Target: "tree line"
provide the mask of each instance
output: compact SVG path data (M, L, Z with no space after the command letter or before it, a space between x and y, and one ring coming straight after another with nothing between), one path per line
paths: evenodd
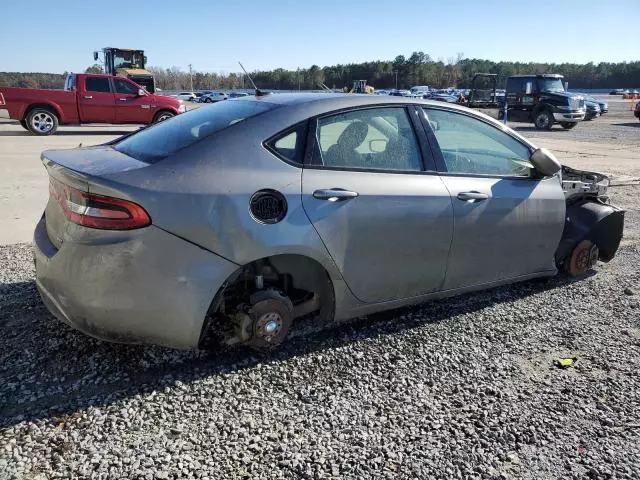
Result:
M433 59L425 52L413 52L408 58L402 55L387 61L376 61L320 67L316 65L303 69L289 70L280 68L266 71L255 71L250 74L257 86L264 89L300 90L319 89L323 84L331 88L351 87L353 80L364 80L376 88L408 88L415 85L427 85L437 88L456 87L469 88L475 73L495 73L502 79L514 74L551 73L563 74L570 88L640 88L640 61L615 63L608 62L580 64L569 63L497 62L488 60L464 58L462 53L448 59ZM249 80L241 73L187 72L178 67L166 68L152 66L147 68L155 75L157 87L164 90L189 90L251 88ZM63 88L65 74L0 72L0 86L10 86L40 88ZM96 64L87 68L88 72L102 72L101 66Z

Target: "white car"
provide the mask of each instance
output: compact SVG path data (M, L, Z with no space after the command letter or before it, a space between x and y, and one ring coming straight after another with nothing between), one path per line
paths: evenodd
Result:
M196 98L197 98L196 94L193 92L181 92L177 94L178 98L184 101L192 101Z
M213 92L206 95L204 95L200 98L200 102L207 103L214 103L219 101L226 100L228 99L228 95L226 93L222 92Z

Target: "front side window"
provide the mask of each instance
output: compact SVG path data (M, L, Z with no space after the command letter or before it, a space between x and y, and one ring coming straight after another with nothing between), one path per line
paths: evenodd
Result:
M86 90L90 92L110 92L109 79L104 77L86 77Z
M379 170L422 171L422 161L418 143L405 107L395 107L391 108L375 108L352 111L318 119L316 133L319 161L314 162L329 167L338 167Z
M430 124L444 158L447 172L465 174L469 174L530 177L534 168L529 160L530 152L528 147L506 133L483 121L464 114L451 111L432 109L425 109Z
M137 94L138 88L132 83L125 80L118 79L114 79L115 88L117 93L126 94Z

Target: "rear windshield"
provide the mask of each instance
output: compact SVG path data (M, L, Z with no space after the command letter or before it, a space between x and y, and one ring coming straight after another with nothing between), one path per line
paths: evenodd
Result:
M213 105L192 110L126 137L114 144L116 150L138 160L148 163L154 163L167 157L227 127L277 107L277 105L265 102L231 100L217 103Z

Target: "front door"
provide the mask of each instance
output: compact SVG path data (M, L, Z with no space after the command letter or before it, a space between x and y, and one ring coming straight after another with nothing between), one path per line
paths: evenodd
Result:
M131 123L135 124L146 123L150 123L152 119L155 106L149 100L150 97L146 95L140 96L138 94L139 86L128 80L121 78L114 78L113 81L115 89L116 117L116 123L121 124Z
M435 137L438 167L451 196L454 210L454 232L444 288L448 289L487 284L530 274L554 271L554 255L562 234L565 214L565 199L558 177L538 178L529 159L531 153L529 147L514 137L482 119L463 113L430 108L425 110L428 117L427 128L431 129Z
M526 122L531 121L531 112L533 108L535 100L534 96L535 84L535 80L531 78L517 76L508 78L507 83L506 99L508 106L508 120Z
M312 160L305 165L302 177L302 195L304 209L340 270L350 290L360 301L372 303L411 297L440 290L444 280L447 258L453 230L453 210L448 192L439 176L425 172L422 153L410 115L418 116L412 111L398 106L361 109L330 115L317 120L313 129L315 133ZM430 156L424 155L427 166L433 163Z
M85 90L79 93L78 103L80 118L82 123L115 123L115 105L114 94L111 90L109 78L105 76L85 76Z

